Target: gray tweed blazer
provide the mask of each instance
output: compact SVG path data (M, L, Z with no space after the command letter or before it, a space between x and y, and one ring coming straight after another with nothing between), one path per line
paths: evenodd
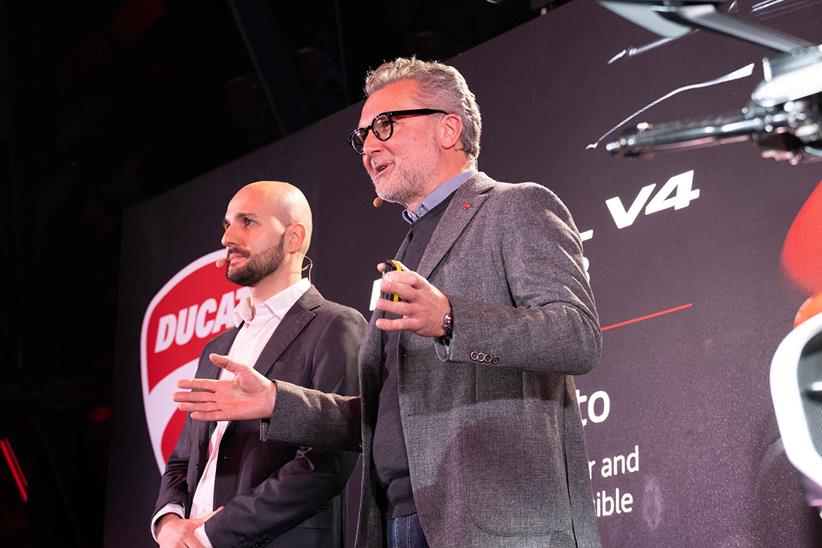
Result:
M431 339L403 332L398 374L400 407L415 502L426 537L432 547L487 547L600 546L573 376L593 369L600 356L601 336L594 301L583 267L581 241L568 210L552 192L534 183L505 184L479 173L457 189L420 262L418 272L447 295L453 307L454 335L447 348ZM382 548L385 518L377 504L380 490L370 457L379 399L381 348L375 313L359 351L360 397L344 397L326 394L278 381L278 399L272 418L261 425L262 438L301 445L363 451L364 467L356 547Z

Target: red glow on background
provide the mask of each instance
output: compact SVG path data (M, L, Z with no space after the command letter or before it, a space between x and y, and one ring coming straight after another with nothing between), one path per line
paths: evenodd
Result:
M805 321L818 314L822 313L822 292L820 292L815 295L807 299L800 307L794 319L794 328Z
M822 292L822 182L820 182L797 214L788 232L783 245L781 260L784 271L790 279L811 294Z
M110 406L106 405L99 405L94 408L89 415L89 421L93 423L101 423L107 421L111 416L112 411Z
M649 314L605 326L600 329L603 332L616 328L628 325L653 318L694 307L692 303L686 304Z
M6 438L0 439L0 447L13 477L20 493L22 499L24 503L27 503L28 499L27 491L28 483L20 465L13 450L10 441Z

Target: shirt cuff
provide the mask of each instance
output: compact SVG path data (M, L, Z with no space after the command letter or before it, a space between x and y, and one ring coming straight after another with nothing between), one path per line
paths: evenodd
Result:
M168 503L156 513L152 519L150 527L150 530L153 540L159 544L156 534L156 527L157 523L162 516L169 513L177 515L184 519L185 515L183 506L175 503Z

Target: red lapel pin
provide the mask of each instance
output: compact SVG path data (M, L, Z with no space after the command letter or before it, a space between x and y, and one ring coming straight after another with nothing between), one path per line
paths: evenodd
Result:
M467 209L471 207L471 205L470 203L466 201L467 202L463 202L462 207L463 209Z

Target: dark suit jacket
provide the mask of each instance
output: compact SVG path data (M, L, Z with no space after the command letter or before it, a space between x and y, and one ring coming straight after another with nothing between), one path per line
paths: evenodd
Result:
M324 548L337 545L340 534L338 518L332 510L332 499L342 491L356 463L356 454L261 442L259 421L231 421L220 443L214 494L214 508L224 506L223 510L208 521L204 528L214 547L277 546L314 546ZM264 348L255 366L258 371L269 378L283 379L301 386L344 395L357 394L357 351L365 325L365 319L355 310L327 300L312 286L287 313ZM189 416L163 475L155 512L170 503L181 504L189 515L193 495L206 463L209 440L217 423L192 421ZM232 329L209 342L201 355L196 377L218 378L220 370L208 360L209 353L227 354L239 329Z
M454 313L453 337L448 348L432 339L402 332L398 368L399 402L414 498L424 532L431 547L590 547L600 545L573 376L587 372L599 361L601 338L593 297L583 268L581 240L567 209L549 189L532 183L499 184L480 172L457 189L425 251L417 271L448 296ZM331 397L278 381L277 405L268 430L263 432L269 439L363 450L363 476L357 542L358 548L381 548L385 517L379 505L380 488L371 460L371 446L379 403L382 348L380 333L374 326L375 312L358 357L362 398Z

